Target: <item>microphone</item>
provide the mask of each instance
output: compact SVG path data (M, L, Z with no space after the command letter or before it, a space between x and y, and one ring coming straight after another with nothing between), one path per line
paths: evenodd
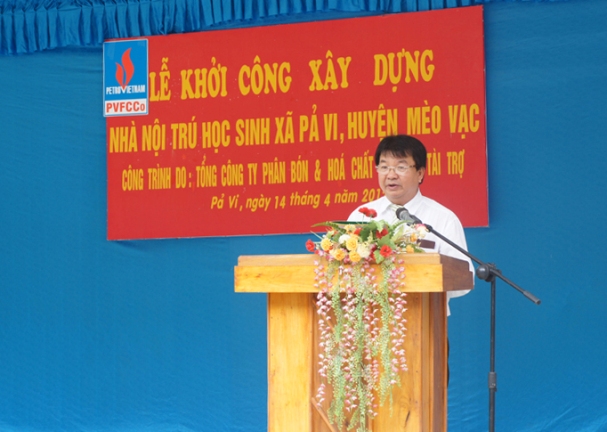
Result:
M416 223L423 224L423 223L420 219L413 215L409 213L409 212L405 207L401 207L396 210L396 216L398 220L404 221L407 223Z

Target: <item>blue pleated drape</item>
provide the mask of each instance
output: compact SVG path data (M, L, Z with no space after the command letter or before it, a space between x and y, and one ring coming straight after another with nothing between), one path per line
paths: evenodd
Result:
M0 54L22 54L69 46L99 46L107 39L146 36L201 31L217 28L227 28L253 26L284 22L306 21L376 14L421 11L474 5L489 2L493 0L110 0L0 0Z

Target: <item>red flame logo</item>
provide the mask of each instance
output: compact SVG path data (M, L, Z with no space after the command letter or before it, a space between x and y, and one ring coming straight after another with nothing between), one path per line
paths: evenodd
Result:
M122 64L116 62L116 80L124 90L132 78L135 69L130 57L131 48L128 48L123 54L121 60Z

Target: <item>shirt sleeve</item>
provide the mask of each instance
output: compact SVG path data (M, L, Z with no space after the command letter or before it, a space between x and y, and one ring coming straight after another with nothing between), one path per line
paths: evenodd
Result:
M467 244L463 227L458 219L453 218L444 226L444 232L438 232L459 246L466 250L467 250ZM438 250L440 254L467 261L468 263L470 272L474 275L474 268L471 259L450 245L441 240ZM446 294L448 299L462 296L470 292L470 290L457 290L455 291L450 291Z

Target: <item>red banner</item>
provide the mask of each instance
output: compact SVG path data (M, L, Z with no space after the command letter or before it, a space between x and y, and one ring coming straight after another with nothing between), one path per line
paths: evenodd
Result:
M428 166L422 192L452 209L467 227L488 225L483 24L481 6L418 13L153 37L147 38L148 65L139 65L125 52L115 52L119 61L106 61L105 69L116 75L116 83L106 82L108 99L121 93L148 91L148 102L147 115L128 115L128 102L109 101L105 112L121 114L107 119L108 200L108 239L133 239L310 232L312 223L345 219L356 206L381 196L373 160L374 151L382 136L403 133L417 136L428 148ZM129 78L147 66L148 85L128 85Z

